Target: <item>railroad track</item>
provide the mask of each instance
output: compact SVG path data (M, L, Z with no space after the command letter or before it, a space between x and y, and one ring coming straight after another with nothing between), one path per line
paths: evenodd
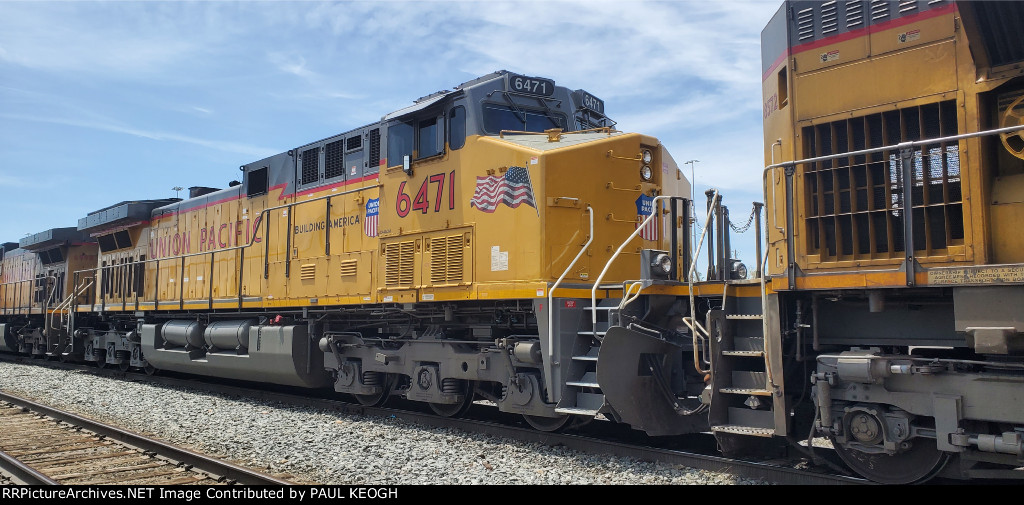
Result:
M224 484L287 485L291 482L206 456L147 437L5 393L0 393L0 467L14 484L31 485L211 485Z
M846 485L869 484L867 480L818 470L807 470L779 464L722 457L723 456L612 440L581 434L544 432L494 421L493 416L482 418L448 418L412 410L378 407L369 407L307 393L285 392L203 381L201 377L152 376L82 365L35 360L23 357L0 354L0 361L12 361L64 369L76 369L101 376L127 378L133 380L179 387L187 386L189 390L234 395L247 398L300 406L332 409L342 413L382 418L395 418L426 426L458 429L463 431L552 446L562 446L583 452L644 460L730 474L749 479L758 479L773 483L795 485ZM494 411L499 418L503 416L494 409L487 409Z

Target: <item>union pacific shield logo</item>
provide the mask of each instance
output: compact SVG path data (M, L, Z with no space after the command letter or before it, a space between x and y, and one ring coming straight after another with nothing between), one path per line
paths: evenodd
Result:
M376 199L368 199L366 205L366 213L364 223L364 231L368 237L378 237L379 198Z
M636 228L654 212L653 197L649 197L641 194L636 201L638 220L635 224ZM640 236L646 240L658 240L659 220L657 215L640 231Z

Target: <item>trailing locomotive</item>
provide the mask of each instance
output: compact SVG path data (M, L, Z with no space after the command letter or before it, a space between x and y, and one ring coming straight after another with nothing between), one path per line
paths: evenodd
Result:
M375 406L396 395L427 403L441 416L461 416L475 398L485 398L541 430L555 430L602 416L657 436L711 431L725 453L775 454L782 447L816 456L806 438L826 436L847 466L870 479L890 483L919 482L939 474L968 478L1020 478L1024 455L1024 336L1024 237L1012 224L1024 215L1024 47L1006 20L1024 20L1021 2L939 2L785 2L762 33L765 152L765 255L759 238L754 278L728 254L731 225L720 194L710 190L701 241L690 244L690 186L664 146L654 137L617 131L596 96L545 79L499 71L418 100L374 123L241 166L241 181L225 189L193 188L187 200L127 201L87 215L75 229L54 229L4 246L0 284L0 350L154 371L165 370L334 390ZM707 242L709 269L704 281L695 276L696 256ZM761 233L760 203L755 203L756 230Z

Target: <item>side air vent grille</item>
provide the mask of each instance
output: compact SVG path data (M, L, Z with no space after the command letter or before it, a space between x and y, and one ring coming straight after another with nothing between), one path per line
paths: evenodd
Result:
M372 129L369 133L369 143L370 149L368 161L370 169L374 169L380 165L380 129Z
M345 174L345 169L343 160L344 140L338 140L327 144L325 150L325 179L331 179Z
M430 278L431 284L456 284L462 281L463 277L464 255L464 239L463 234L431 238L429 244L431 256L430 265L431 270Z
M799 11L797 15L798 29L798 39L801 41L813 38L814 36L814 11L812 7Z
M315 262L310 264L305 264L301 265L300 270L300 280L314 280L316 276L316 266Z
M415 243L411 241L386 244L385 253L385 285L388 287L412 287L414 279L414 269Z
M319 179L319 148L314 148L303 151L301 163L301 183L303 185L317 182Z
M805 165L807 247L810 254L818 254L822 262L848 260L890 259L902 258L905 247L902 223L905 207L900 154L896 148L874 154L851 156ZM958 143L937 143L916 149L913 157L912 217L914 224L913 248L927 256L950 255L949 246L963 246L964 230ZM957 134L956 103L950 100L837 121L803 128L805 158L829 155Z
M357 275L358 271L358 261L354 259L340 261L340 275L344 277L347 276L353 276Z
M836 1L834 0L822 4L821 9L821 33L824 35L828 35L836 32L838 28L838 17Z

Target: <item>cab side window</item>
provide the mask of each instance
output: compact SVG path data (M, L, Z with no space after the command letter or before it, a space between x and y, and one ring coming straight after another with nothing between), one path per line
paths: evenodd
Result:
M449 117L449 131L448 142L450 149L457 150L461 148L465 145L466 129L466 109L462 106L458 106L451 109Z
M414 126L409 123L401 122L391 125L388 129L387 145L388 151L388 164L391 166L401 165L404 156L409 156L413 159L414 139Z

